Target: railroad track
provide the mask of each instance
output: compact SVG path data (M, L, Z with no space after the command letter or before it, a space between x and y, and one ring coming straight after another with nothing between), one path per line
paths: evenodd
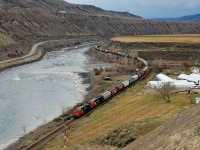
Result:
M66 125L68 125L74 121L74 118L71 118L71 119L67 121L63 124L55 129L49 133L43 136L36 141L31 144L25 148L21 150L37 150L43 147L46 143L50 141L56 137L61 133L64 131Z
M31 144L22 150L37 150L41 148L47 143L56 137L61 133L64 131L65 127L66 126L73 122L74 121L75 121L74 117L69 120L49 133L40 138L36 141ZM144 59L140 58L139 57L139 61L143 62L145 65L146 70L145 69L142 69L146 71L144 71L142 72L145 73L140 76L142 77L138 77L133 83L129 84L130 85L134 83L148 75L149 71L148 64ZM112 52L110 52L110 53L124 57L129 57L130 59L130 56L125 56L125 54L124 53L120 53L120 54L114 51ZM84 116L93 109L88 110L90 111L84 113L82 116ZM105 103L107 100L108 99L112 98L115 94L111 96L106 99ZM109 53L107 52L109 51L97 49L100 51L105 52ZM121 89L120 91L116 93L116 94L121 93ZM123 89L126 89L126 87L123 87Z

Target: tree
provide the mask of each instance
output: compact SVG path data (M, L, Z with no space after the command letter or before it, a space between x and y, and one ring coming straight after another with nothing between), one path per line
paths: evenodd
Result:
M192 68L192 66L191 62L187 61L182 61L181 65L184 71L185 70L186 70L190 68L191 66Z
M157 92L160 94L161 98L165 100L166 102L170 103L171 99L170 101L170 96L171 92L175 89L174 84L173 86L171 82L164 82L163 84L162 82L160 86L156 88Z

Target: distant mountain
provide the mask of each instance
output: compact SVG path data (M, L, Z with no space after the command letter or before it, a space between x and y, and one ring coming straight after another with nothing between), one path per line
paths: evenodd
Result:
M177 18L176 20L177 20L180 21L178 20L183 21L200 21L200 14L197 14L193 15L189 15Z
M178 18L152 18L148 20L152 20L165 21L173 21L177 19Z
M149 20L154 20L169 21L200 21L200 14L197 14L193 15L189 15L176 18L153 18Z

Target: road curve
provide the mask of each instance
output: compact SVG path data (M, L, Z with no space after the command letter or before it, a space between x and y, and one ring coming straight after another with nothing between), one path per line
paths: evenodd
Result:
M5 69L20 65L28 63L35 61L39 59L43 56L43 52L37 48L39 47L39 46L43 44L49 42L47 41L43 42L41 42L34 45L31 49L30 53L24 56L8 60L2 61L0 63L0 71L5 70Z
M44 54L44 50L41 48L38 47L48 43L60 41L62 40L48 40L50 41L45 41L37 43L36 44L32 46L31 51L27 55L20 57L8 60L2 61L0 63L0 72L6 69L17 66L33 62L38 60L42 58Z

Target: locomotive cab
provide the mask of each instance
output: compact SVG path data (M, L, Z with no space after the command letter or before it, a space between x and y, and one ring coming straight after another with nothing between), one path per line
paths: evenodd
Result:
M77 108L74 112L74 117L77 118L81 116L90 110L90 103L84 103L83 105Z
M98 98L100 97L96 97L91 100L90 101L90 107L93 108L101 103L100 99Z
M79 117L84 113L82 109L80 108L82 107L78 107L74 112L75 113L73 113L75 118L78 118Z

